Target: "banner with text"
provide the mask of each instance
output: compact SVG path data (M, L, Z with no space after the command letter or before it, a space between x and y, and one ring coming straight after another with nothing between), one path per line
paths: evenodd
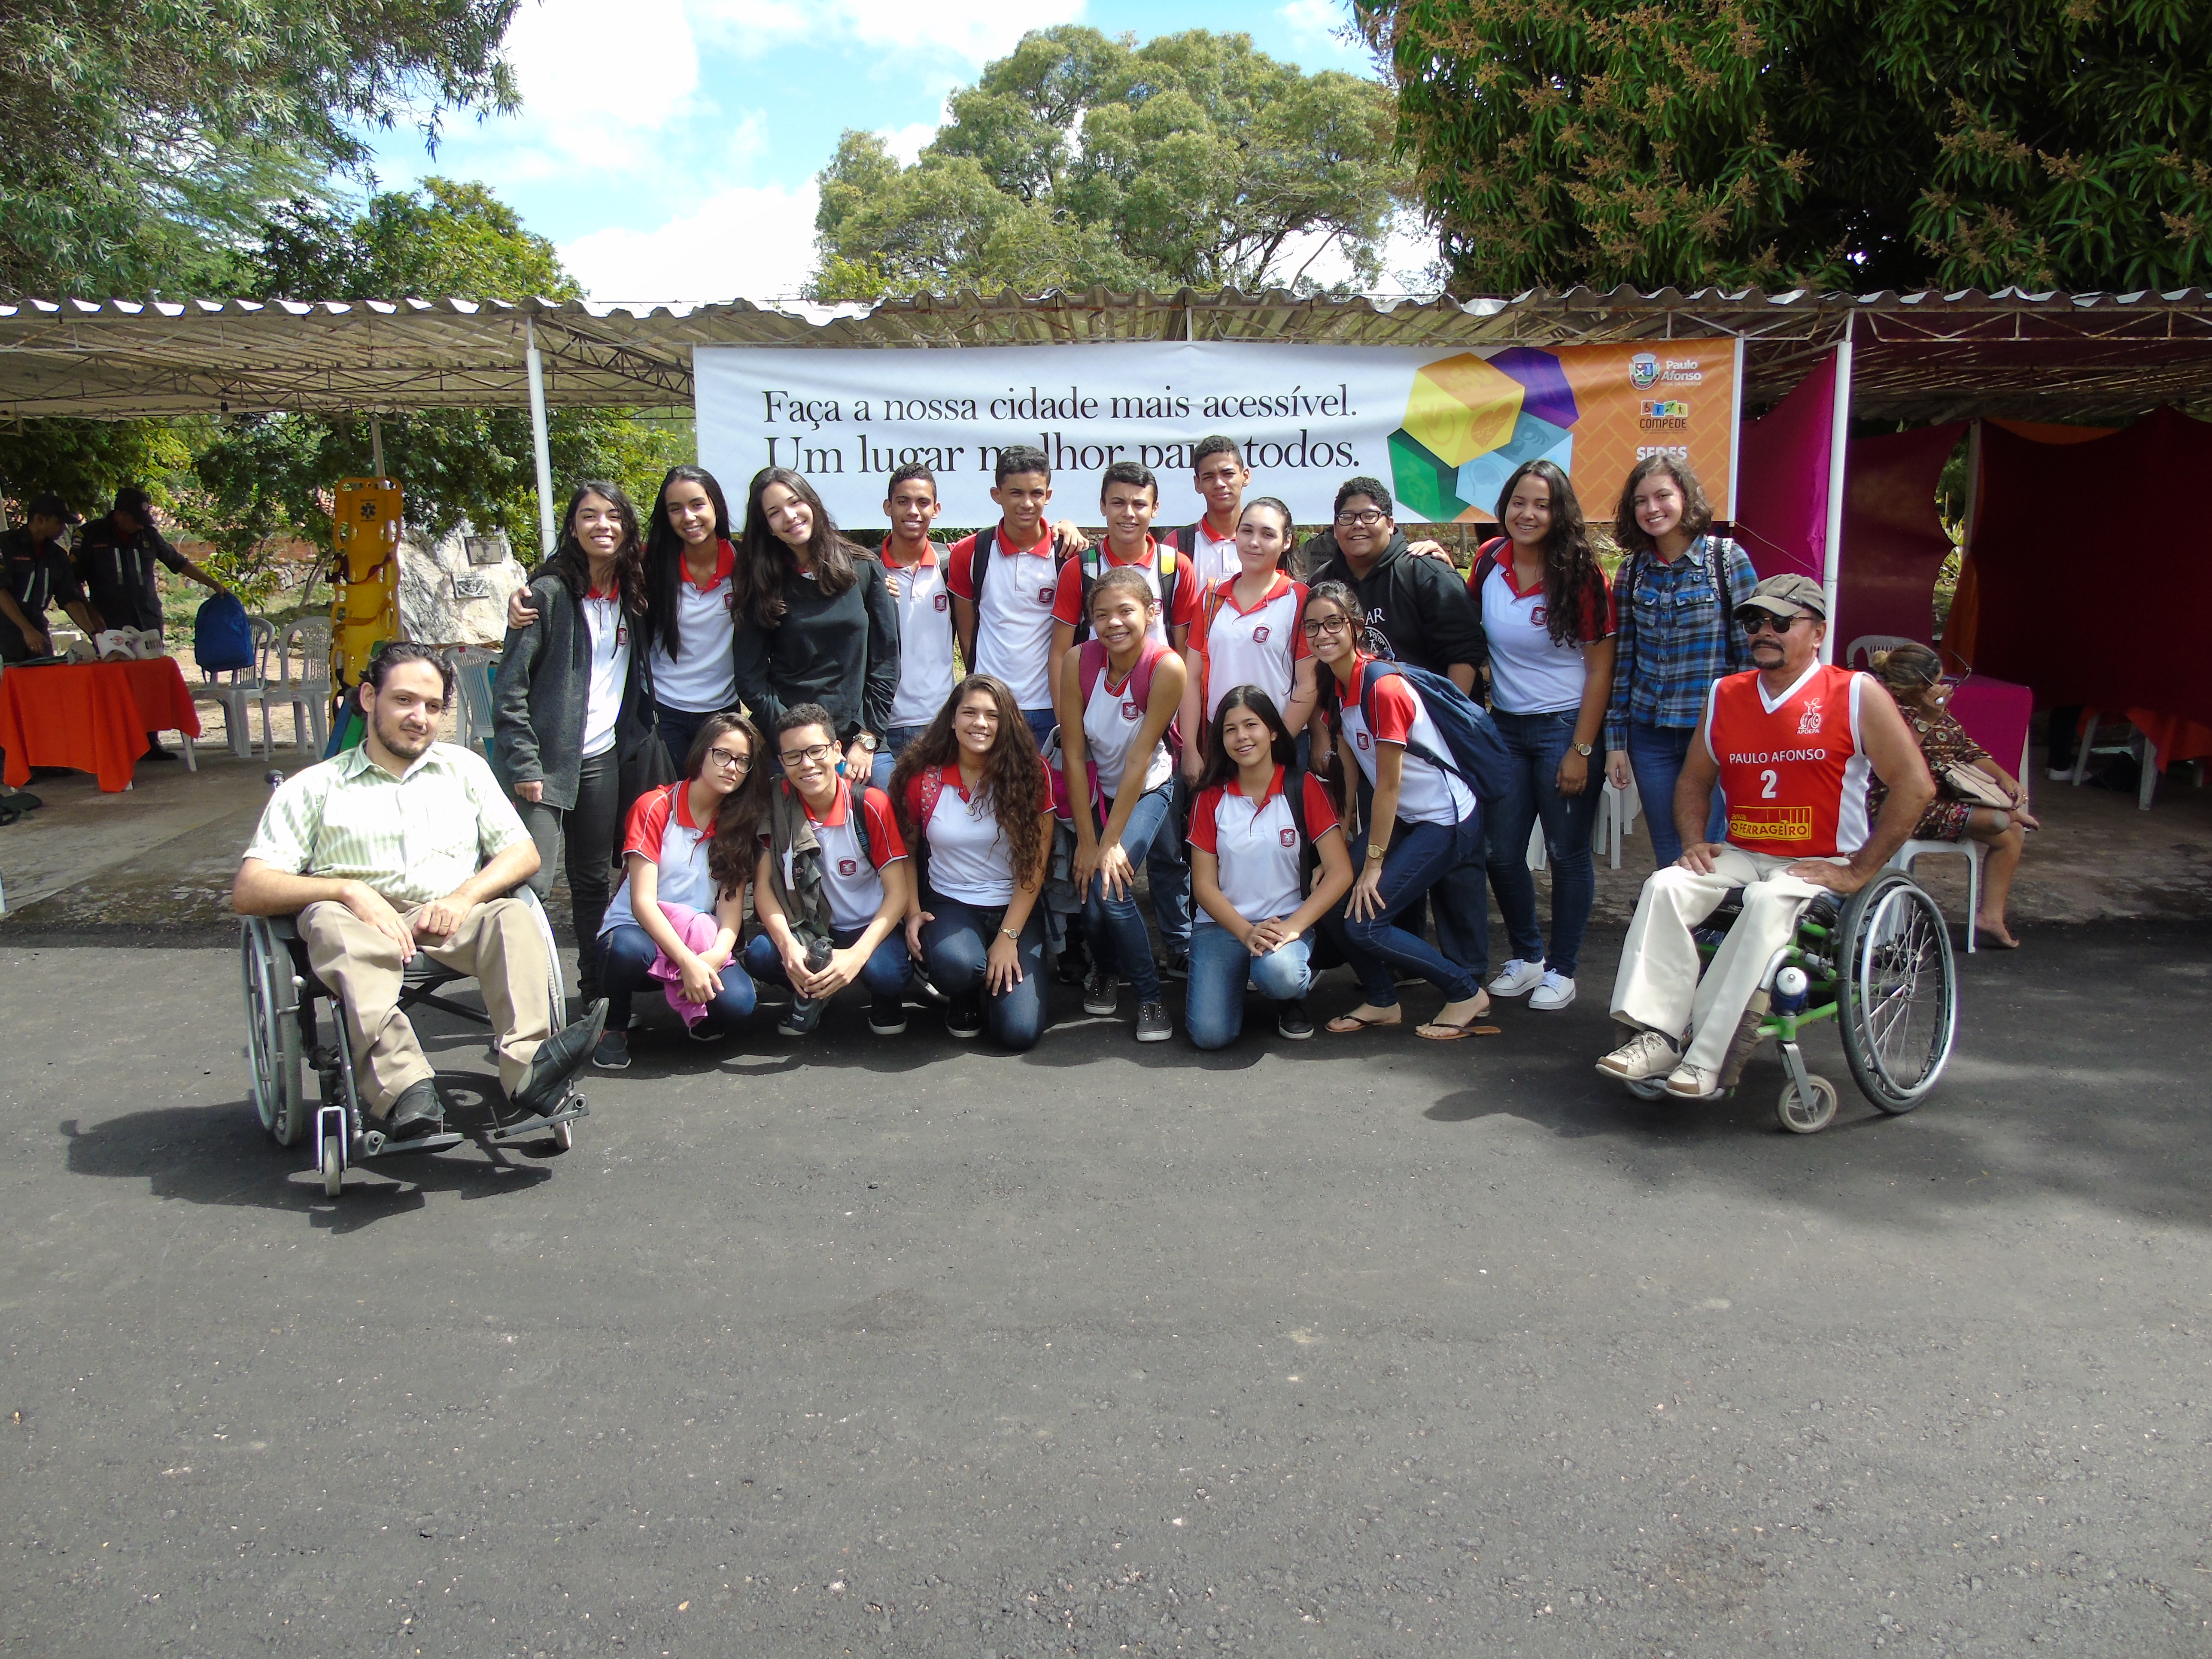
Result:
M1229 343L1139 343L961 349L696 349L695 372L699 456L722 483L737 514L749 479L764 465L787 465L807 476L841 525L881 528L890 472L917 460L936 471L947 526L988 525L999 516L988 495L1000 450L1019 444L1042 449L1054 471L1053 516L1094 521L1101 472L1114 461L1138 460L1161 477L1163 525L1189 521L1203 509L1190 485L1191 448L1214 433L1237 440L1255 477L1248 494L1281 496L1302 523L1326 521L1339 483L1359 473L1391 484L1403 522L1487 521L1506 478L1524 461L1547 458L1567 471L1589 519L1609 520L1627 471L1644 454L1664 450L1689 459L1720 516L1733 517L1741 343L1730 338L1692 341L1463 349Z

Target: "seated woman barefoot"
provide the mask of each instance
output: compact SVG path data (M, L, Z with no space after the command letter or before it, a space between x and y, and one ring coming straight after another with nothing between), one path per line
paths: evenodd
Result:
M1311 982L1311 931L1352 887L1352 873L1335 806L1321 782L1296 765L1296 743L1268 694L1252 685L1230 689L1218 702L1210 735L1208 763L1191 817L1193 890L1203 913L1194 924L1185 1018L1194 1043L1203 1050L1225 1047L1241 1032L1247 979L1278 1004L1278 1030L1285 1038L1302 1041L1313 1034L1303 1000ZM1318 878L1307 896L1304 878L1310 858L1318 859Z
M1941 659L1930 647L1915 643L1876 654L1871 662L1876 675L1890 692L1921 748L1939 795L1911 831L1913 840L1978 841L1988 846L1976 926L1978 935L2003 949L2017 949L2019 942L2007 927L2006 911L2010 886L2024 850L2025 832L2041 826L2027 808L2027 791L1970 737L1946 708L1955 685L1943 678ZM1992 781L2015 803L2007 810L1966 799L1946 775L1953 767L1972 768ZM1877 782L1869 793L1869 811L1878 811L1887 787Z
M629 1064L627 1032L635 993L659 986L682 1008L691 1035L699 1041L717 1040L752 1012L757 1000L754 984L733 958L742 923L744 888L755 866L757 838L766 814L768 781L763 744L752 723L738 714L706 716L693 736L682 780L642 794L631 811L623 843L626 875L608 908L600 938L601 985L611 1009L592 1064L602 1069L622 1069Z
M1044 1027L1043 918L1038 902L1049 862L1054 807L1048 776L1032 732L1006 682L976 674L960 684L925 732L899 756L890 790L902 836L921 862L915 897L907 913L907 945L949 1002L946 1031L957 1039L973 1039L988 1027L994 1041L1014 1050L1032 1048Z
M755 911L762 927L745 949L745 964L757 979L789 986L796 998L778 1029L785 1036L803 1036L815 1029L828 999L859 977L871 992L870 1027L878 1036L897 1035L906 1027L902 996L910 977L910 961L900 927L912 901L911 866L886 794L859 780L849 781L837 771L840 755L833 718L821 704L802 703L787 709L778 722L778 754L785 775L771 785L768 842L762 849L754 886Z
M1491 1000L1472 969L1451 959L1396 921L1431 888L1483 854L1481 810L1472 791L1455 775L1411 751L1412 744L1441 754L1445 746L1416 689L1362 650L1367 619L1357 597L1342 583L1325 580L1311 589L1302 623L1318 663L1319 700L1327 744L1316 738L1316 763L1342 766L1346 754L1358 769L1365 822L1351 850L1357 875L1343 908L1328 924L1367 993L1361 1005L1328 1024L1334 1035L1401 1023L1392 969L1401 969L1437 985L1448 1000L1435 1020L1417 1028L1417 1035L1438 1042L1495 1033L1480 1023L1491 1012ZM1371 697L1362 698L1370 672L1381 678ZM1365 708L1371 706L1375 724L1370 731Z

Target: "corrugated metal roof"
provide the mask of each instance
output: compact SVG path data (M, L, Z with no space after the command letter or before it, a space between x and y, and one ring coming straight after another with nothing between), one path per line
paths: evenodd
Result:
M1316 299L1287 294L1060 292L1040 296L926 295L863 306L724 304L636 307L574 301L28 301L0 304L0 414L120 416L227 410L373 410L525 404L525 333L533 327L545 359L548 401L558 405L671 405L691 401L690 349L697 345L902 349L1195 338L1466 348L1469 346L1745 336L1752 410L1777 398L1848 328L1857 343L1855 410L1863 416L1928 421L1979 412L2032 418L2122 419L2161 403L2212 399L2212 295L2201 289L2129 294L1726 292L1621 289L1529 293L1510 299Z

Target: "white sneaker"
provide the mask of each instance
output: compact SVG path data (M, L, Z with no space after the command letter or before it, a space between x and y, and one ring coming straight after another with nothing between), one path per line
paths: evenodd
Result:
M1680 1053L1676 1046L1657 1030L1641 1030L1597 1062L1596 1068L1601 1075L1633 1083L1666 1075L1680 1065Z
M1541 981L1531 994L1527 1006L1533 1011L1556 1011L1564 1009L1573 1004L1577 995L1577 983L1573 978L1546 969L1541 975Z
M1669 1097L1689 1099L1705 1099L1713 1097L1722 1093L1718 1071L1683 1061L1668 1076L1666 1091Z
M1541 963L1516 958L1506 963L1489 982L1486 988L1492 994L1498 996L1518 996L1529 992L1545 980L1546 975Z

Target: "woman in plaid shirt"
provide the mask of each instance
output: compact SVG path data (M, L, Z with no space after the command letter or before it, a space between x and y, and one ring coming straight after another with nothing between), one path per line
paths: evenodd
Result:
M1641 459L1627 476L1613 532L1625 556L1616 572L1613 589L1618 627L1613 693L1606 719L1607 777L1619 789L1634 780L1652 837L1656 868L1673 865L1683 854L1672 811L1676 783L1711 684L1723 675L1751 668L1747 640L1732 623L1736 609L1750 598L1759 580L1745 552L1730 539L1709 534L1713 513L1697 476L1685 459L1660 453ZM1720 840L1726 826L1717 790L1707 839Z

